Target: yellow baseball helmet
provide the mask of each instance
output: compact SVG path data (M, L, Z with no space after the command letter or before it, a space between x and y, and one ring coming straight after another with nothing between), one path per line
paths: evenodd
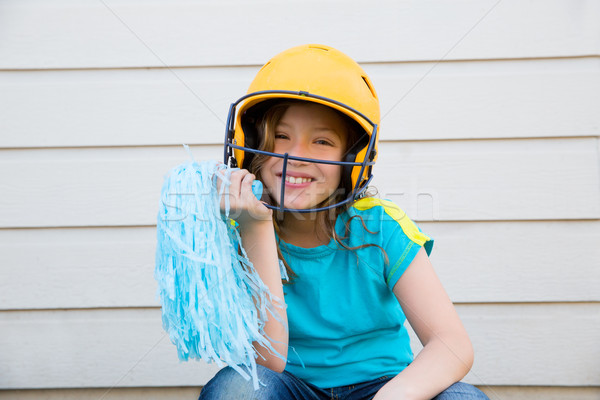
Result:
M377 157L378 129L380 118L379 100L371 82L364 70L353 60L343 53L329 46L310 44L289 49L275 56L260 69L250 86L247 94L231 105L227 121L225 145L225 163L247 168L255 154L261 154L288 159L344 165L342 179L347 179L353 189L345 201L326 208L331 208L350 201L359 196L372 178L371 171ZM357 143L353 143L345 159L340 162L316 160L267 152L258 149L259 139L255 123L272 104L285 99L314 102L330 107L346 115L359 131L361 138Z

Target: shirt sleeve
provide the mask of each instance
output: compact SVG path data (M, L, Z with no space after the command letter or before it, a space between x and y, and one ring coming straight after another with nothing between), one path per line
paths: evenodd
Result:
M431 253L433 246L433 239L424 233L420 229L398 206L391 202L383 200L382 205L384 208L384 215L382 219L382 230L386 242L384 248L388 257L388 261L384 268L384 275L386 283L391 290L394 286L413 260L420 249L424 247L428 255Z
M385 251L387 259L382 272L386 283L391 290L423 246L426 250L428 255L432 252L433 239L421 231L417 226L406 214L401 208L391 201L373 198L363 198L354 204L354 208L364 213L372 230L380 233L379 243Z

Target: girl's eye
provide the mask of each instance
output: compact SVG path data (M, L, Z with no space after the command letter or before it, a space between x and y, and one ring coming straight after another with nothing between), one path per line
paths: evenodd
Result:
M329 146L334 146L333 143L327 140L321 139L317 140L314 142L317 144Z
M274 138L277 139L286 139L287 137L287 135L280 133L275 133Z

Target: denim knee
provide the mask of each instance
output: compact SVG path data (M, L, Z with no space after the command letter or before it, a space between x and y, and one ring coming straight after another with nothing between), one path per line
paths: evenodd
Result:
M257 370L258 378L260 382L259 389L255 391L252 379L247 380L230 367L226 367L220 370L202 389L198 400L228 400L232 399L247 400L274 400L279 398L277 389L278 375L281 375L267 368L257 365Z
M457 382L449 387L432 400L489 400L489 398L481 391L472 385L461 382Z

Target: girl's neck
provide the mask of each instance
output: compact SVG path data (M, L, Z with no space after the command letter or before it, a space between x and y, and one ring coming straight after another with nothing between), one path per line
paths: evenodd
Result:
M328 244L330 240L329 232L327 232L321 219L325 216L316 213L298 214L285 213L283 221L279 224L279 237L287 243L300 247L310 248Z

